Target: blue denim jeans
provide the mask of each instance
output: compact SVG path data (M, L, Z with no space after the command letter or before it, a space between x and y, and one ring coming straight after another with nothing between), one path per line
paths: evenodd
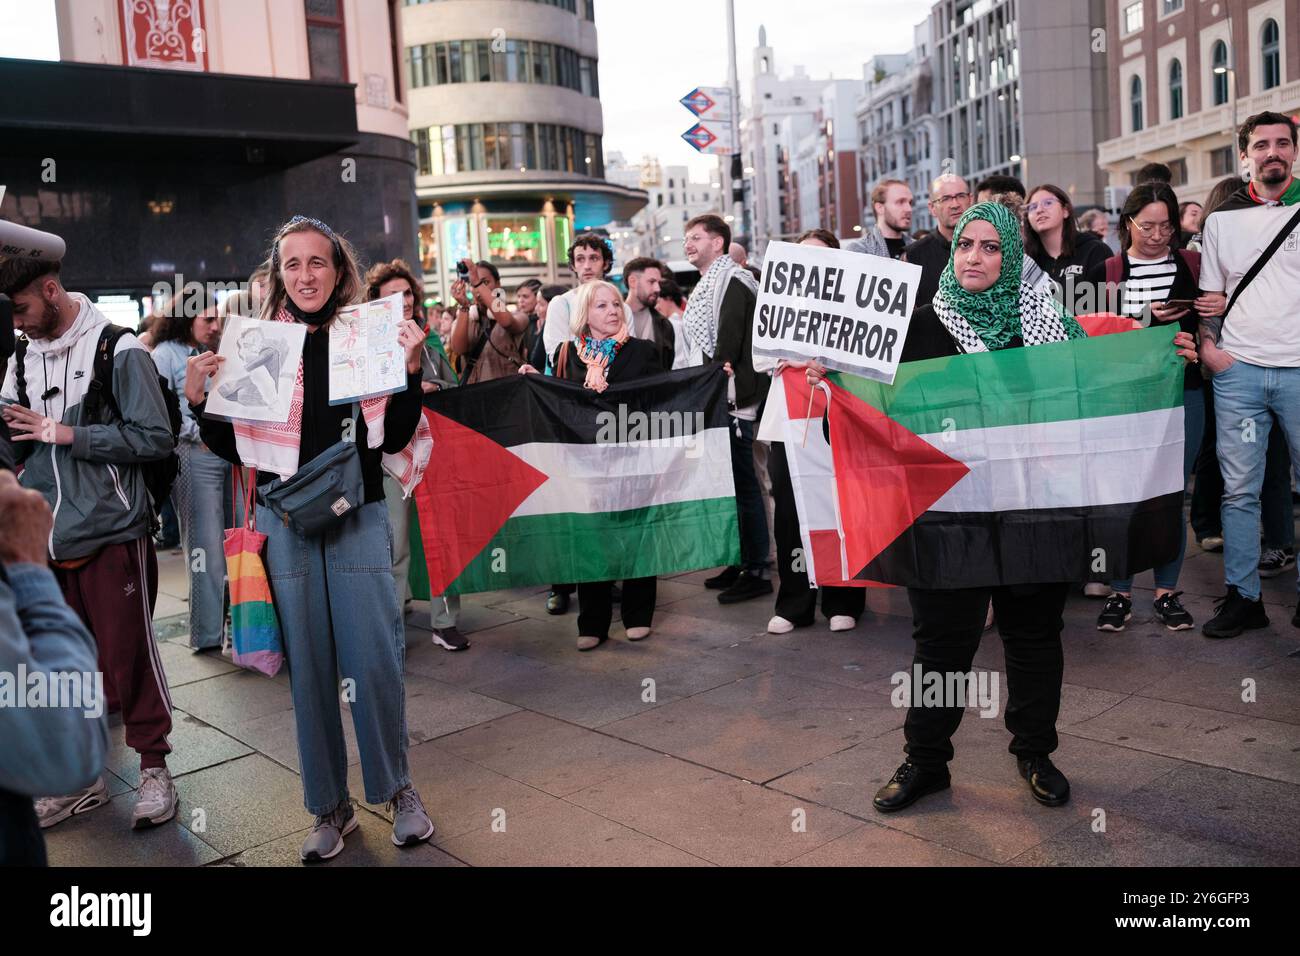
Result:
M758 574L766 570L769 551L769 540L766 510L756 469L753 450L755 423L732 417L730 423L731 453L740 536L741 565L745 569Z
M1261 596L1259 575L1261 495L1269 437L1275 422L1286 435L1292 461L1300 457L1300 368L1267 368L1238 361L1214 377L1217 449L1225 487L1222 509L1225 581L1246 598L1254 601Z
M393 548L394 558L392 572L400 606L404 606L411 596L409 576L412 556L410 541L410 531L416 504L414 497L403 498L401 485L386 473L383 479L386 505L393 538ZM460 609L460 599L458 595L434 595L430 597L431 627L438 629L456 626Z
M392 576L392 544L385 504L373 501L319 536L307 537L284 525L268 508L258 506L258 530L267 534L266 565L288 659L306 809L313 814L324 814L348 798L346 749L341 720L341 697L348 703L356 735L367 803L384 804L409 782L403 675L405 650L404 631Z
M178 447L181 469L173 489L172 498L180 522L183 547L189 569L190 645L194 650L215 647L221 644L225 618L225 583L226 571L223 547L223 533L226 526L226 514L231 498L231 465L193 442L181 441Z
M1205 426L1205 403L1200 389L1185 389L1183 398L1184 416L1184 460L1183 464L1184 490L1196 462ZM1187 534L1186 511L1180 508L1179 525L1180 529L1178 554L1175 559L1155 568L1153 575L1156 588L1171 591L1176 589L1185 555ZM1112 590L1126 594L1131 593L1132 582L1132 578L1112 581Z

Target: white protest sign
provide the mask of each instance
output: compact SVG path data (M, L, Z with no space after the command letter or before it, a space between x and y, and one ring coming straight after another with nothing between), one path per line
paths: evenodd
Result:
M401 292L387 297L341 308L329 326L329 404L335 405L398 392L407 387L405 352L399 341L400 327L404 313Z
M920 266L878 256L784 242L768 244L756 305L752 347L754 354L799 361L814 360L827 367L889 383L893 382L907 332L921 274Z

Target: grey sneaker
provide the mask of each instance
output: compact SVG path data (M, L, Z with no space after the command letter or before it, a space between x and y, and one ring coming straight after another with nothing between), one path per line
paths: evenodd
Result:
M414 845L428 840L435 833L435 827L428 815L417 792L413 786L407 785L390 801L389 806L394 815L393 822L392 842L399 847Z
M140 829L161 824L175 817L178 800L177 791L167 767L142 769L132 821L133 828Z
M331 812L316 816L314 825L300 851L300 857L303 862L321 862L332 858L344 849L344 836L356 829L359 824L350 801L346 800Z
M35 801L35 810L40 828L45 829L53 826L72 816L97 808L109 802L105 778L101 775L92 785L84 790L68 795L41 797Z

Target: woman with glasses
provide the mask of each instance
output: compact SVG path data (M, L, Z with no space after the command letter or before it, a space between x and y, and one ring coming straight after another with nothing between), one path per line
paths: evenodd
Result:
M1025 226L1024 230L1025 252L1063 290L1065 307L1070 308L1074 302L1071 286L1081 284L1094 267L1104 262L1109 255L1109 249L1098 235L1088 232L1080 232L1076 227L1073 206L1067 194L1056 185L1044 184L1032 190L1024 210Z
M1146 182L1132 189L1119 220L1120 253L1092 269L1087 278L1092 287L1105 292L1097 311L1115 311L1133 319L1141 327L1177 323L1183 331L1195 336L1198 318L1191 305L1199 295L1200 254L1179 249L1179 209L1174 191L1162 182ZM1173 631L1192 629L1193 618L1180 603L1177 585L1185 551L1186 526L1183 522L1178 557L1155 570L1155 619ZM1184 381L1184 484L1196 460L1205 425L1205 408L1201 392L1203 383L1199 368L1187 366ZM1112 592L1098 618L1098 630L1122 631L1132 616L1131 579L1112 581Z

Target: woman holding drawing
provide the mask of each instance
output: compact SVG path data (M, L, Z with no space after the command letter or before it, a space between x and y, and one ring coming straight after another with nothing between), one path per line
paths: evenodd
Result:
M435 830L411 782L407 763L403 681L404 629L392 579L391 533L384 501L381 458L407 447L421 416L420 355L424 335L414 322L402 321L399 341L406 355L407 384L404 391L354 404L329 405L330 365L328 326L339 308L359 301L364 288L352 246L320 221L296 216L279 229L271 249L272 270L261 316L272 330L274 322L301 323L307 331L299 362L288 419L284 422L222 421L204 417L204 382L219 372L223 358L213 353L189 358L185 391L207 446L227 461L258 469L258 528L267 535L265 563L289 661L305 806L317 819L299 854L305 863L329 859L343 849L343 837L358 825L347 790L347 753L340 715L340 689L350 705L368 803L389 805L393 813L393 842L400 846L426 841ZM309 535L288 517L287 500L281 503L283 518L265 504L283 480L298 477L299 469L340 452L358 457L364 490L361 505L352 508L344 497L334 502L337 519Z

